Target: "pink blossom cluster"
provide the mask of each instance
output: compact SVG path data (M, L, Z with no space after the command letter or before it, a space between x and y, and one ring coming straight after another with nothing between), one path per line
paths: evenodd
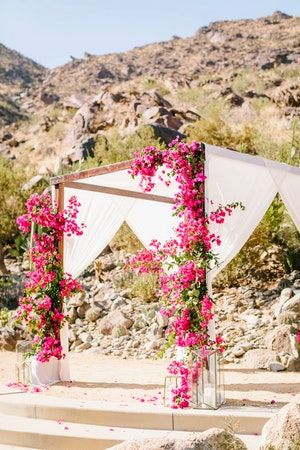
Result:
M154 176L158 175L158 179L168 186L173 179L178 183L178 189L174 197L174 214L179 217L180 221L176 229L176 237L161 245L158 241L154 240L150 245L149 249L144 249L129 260L130 267L138 273L156 272L159 277L161 294L165 301L165 307L162 313L169 317L168 335L174 339L177 346L184 347L187 353L195 351L207 351L212 348L222 347L223 341L219 336L213 341L209 338L208 325L213 316L213 302L208 293L206 282L206 271L218 260L212 249L213 244L221 245L220 235L208 231L210 223L222 224L235 208L244 206L237 202L224 206L220 205L208 216L205 212L205 154L204 147L201 143L194 141L189 145L177 139L170 143L168 149L162 150L152 147L145 148L135 154L135 158L129 171L132 177L139 177L139 185L145 191L150 192L155 184ZM174 392L173 407L185 407L189 405L190 369L183 363L173 362L169 368L170 373L180 374L180 385Z
M190 375L188 367L181 361L174 361L169 365L168 370L171 375L180 376L180 386L172 389L171 393L172 395L172 407L175 409L179 408L181 409L185 408L189 406L190 398L191 397L190 392L189 377Z
M25 284L25 295L19 301L19 307L16 313L16 320L25 325L28 332L33 335L33 351L38 361L47 362L52 357L60 359L64 356L60 340L60 330L65 320L62 310L64 301L81 289L79 283L69 274L64 273L60 256L58 250L58 246L64 234L80 236L83 232L83 224L79 225L76 221L80 205L75 196L71 197L66 208L59 212L49 194L33 194L27 202L27 213L17 219L18 226L23 233L28 233L33 230L33 241L29 257L34 268L27 273L27 280Z

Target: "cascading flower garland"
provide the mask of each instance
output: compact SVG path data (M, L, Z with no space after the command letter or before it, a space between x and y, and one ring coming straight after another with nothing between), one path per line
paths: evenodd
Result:
M64 356L60 338L60 330L65 320L63 312L63 304L65 300L82 289L79 284L70 274L64 273L60 256L58 250L58 245L64 234L68 236L75 235L80 236L83 232L83 224L79 225L76 221L80 205L75 196L70 198L67 206L64 210L58 211L57 205L53 205L50 194L33 194L27 202L27 213L17 219L18 228L24 233L32 233L33 244L29 254L34 269L27 273L28 280L25 284L25 294L19 301L19 307L16 313L16 320L26 326L26 330L33 336L33 352L39 362L47 362L52 357L60 359Z
M216 210L207 215L205 211L205 200L204 182L206 178L204 171L205 167L205 153L202 144L194 141L189 145L177 139L169 144L169 148L161 150L151 146L143 149L135 154L135 159L132 164L129 172L133 178L140 177L140 187L146 192L150 192L154 186L154 177L158 174L158 179L169 186L172 178L179 185L174 197L174 214L179 217L180 221L176 229L176 237L167 241L163 245L156 240L152 241L149 249L144 249L129 260L130 267L139 274L153 272L158 274L160 283L161 293L165 301L165 308L160 312L169 317L168 334L178 347L185 347L187 356L193 352L201 351L202 354L214 348L222 349L223 338L218 335L214 341L210 338L208 330L209 321L213 318L213 300L209 297L206 281L206 271L219 260L212 250L212 243L221 244L220 236L209 231L209 224L213 222L219 224L224 223L226 216L230 216L236 207L244 208L239 201L225 206L219 205ZM181 361L173 361L168 368L170 373L180 377L180 383L178 388L172 390L172 402L174 408L184 408L189 406L190 394L191 371L186 358Z

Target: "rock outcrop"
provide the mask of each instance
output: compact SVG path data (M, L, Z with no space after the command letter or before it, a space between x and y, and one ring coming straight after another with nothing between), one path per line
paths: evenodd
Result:
M298 450L300 447L300 406L295 403L289 403L279 410L264 426L262 432L261 443L260 450Z
M213 428L201 433L191 433L186 439L174 438L148 439L140 440L126 441L110 448L112 450L159 450L204 450L247 450L247 448L243 442L236 436L222 429Z

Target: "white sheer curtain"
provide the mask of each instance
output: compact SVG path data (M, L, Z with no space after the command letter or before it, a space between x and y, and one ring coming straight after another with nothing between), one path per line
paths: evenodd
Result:
M163 243L174 236L174 229L177 223L177 219L173 215L172 204L143 200L138 200L131 209L128 214L126 220L129 226L140 240L145 247L148 247L150 242L156 238L159 242Z
M222 225L212 224L209 229L221 237L221 245L213 245L213 251L219 256L219 264L207 273L207 283L210 296L212 296L212 280L231 260L240 250L261 220L277 192L273 179L261 158L257 158L254 164L253 157L217 147L206 145L206 165L205 170L207 178L206 183L206 210L208 214L220 205L225 205L234 202L242 202L246 210L235 209L231 216L226 218ZM209 322L209 334L213 340L215 337L215 319Z
M278 190L285 205L287 210L294 222L300 232L300 174L296 172L293 168L290 168L290 173L282 179L278 185Z
M64 270L76 278L86 268L90 265L112 239L126 218L128 213L136 201L131 198L118 197L111 195L67 188L65 190L65 205L67 205L68 200L72 195L76 196L81 205L79 209L78 223L85 223L84 234L79 237L75 236L65 237L64 244ZM66 323L61 330L61 340L65 356L60 362L60 380L65 381L70 380L70 368L68 352L68 324Z
M208 213L217 208L219 204L223 205L237 201L242 202L245 207L244 212L238 209L233 212L231 217L228 217L223 225L212 224L211 231L221 236L221 246L214 245L214 250L219 256L219 266L213 268L208 274L209 283L221 271L240 250L261 220L277 192L277 188L262 158L256 158L254 162L251 156L207 145L206 148L206 176L207 174L206 187L207 209Z
M65 191L65 206L71 196L75 195L81 204L78 217L78 222L86 225L85 231L83 235L79 237L73 236L64 238L64 271L76 277L96 258L110 241L126 218L128 213L136 200L129 198L124 198L86 191L66 188ZM68 325L66 322L61 331L61 341L65 356L62 360L58 361L53 357L48 363L40 363L34 360L31 366L31 378L33 384L53 384L59 381L66 381L70 380L70 369L68 353Z
M79 209L78 223L84 223L86 227L82 236L78 237L77 236L65 237L64 244L64 270L76 277L97 257L114 236L124 221L128 212L136 200L128 198L120 198L115 196L94 192L65 188L65 206L72 195L76 196L81 205Z

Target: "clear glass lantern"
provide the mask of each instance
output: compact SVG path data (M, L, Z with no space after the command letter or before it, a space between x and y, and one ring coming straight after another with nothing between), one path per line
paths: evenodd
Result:
M190 407L198 409L218 409L221 405L225 403L225 397L224 374L222 359L222 355L217 349L212 351L205 352L194 352L191 354L190 365L190 382L191 390Z
M178 388L180 384L180 376L174 376L167 376L165 377L164 390L164 406L167 407L172 407L172 396L173 398L172 390Z
M16 376L17 382L19 382L25 384L29 384L30 382L30 360L28 356L28 353L32 350L31 343L31 342L24 340L19 340L16 345L16 349L17 359L15 368L16 370Z

